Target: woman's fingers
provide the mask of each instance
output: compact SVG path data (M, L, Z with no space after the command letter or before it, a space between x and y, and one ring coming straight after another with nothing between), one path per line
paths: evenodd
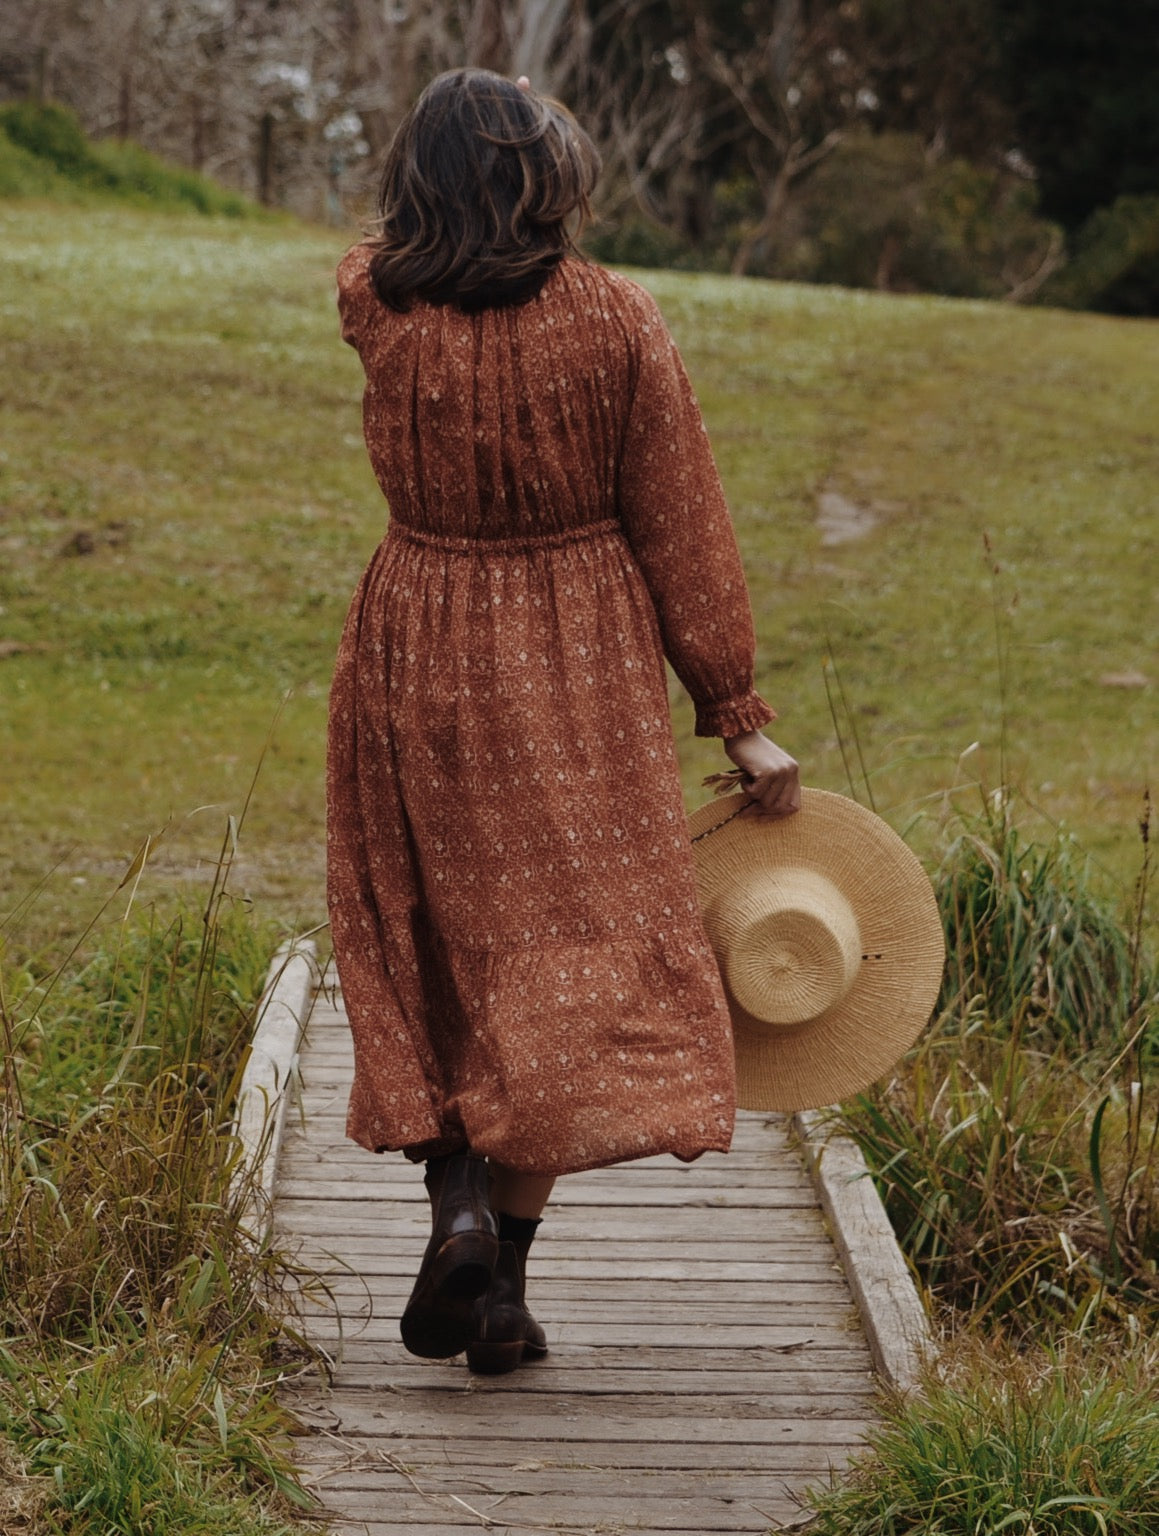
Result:
M522 90L529 91L531 87L529 78L525 75L521 75L517 80L516 84Z
M799 774L795 763L791 769L761 773L743 786L744 793L750 797L751 805L745 809L747 814L762 814L777 817L788 816L800 809L800 793Z

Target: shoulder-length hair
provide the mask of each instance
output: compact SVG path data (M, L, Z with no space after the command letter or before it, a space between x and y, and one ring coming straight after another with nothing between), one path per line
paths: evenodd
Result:
M371 280L381 300L395 310L409 310L415 299L454 304L469 311L493 305L520 303L535 296L564 256L576 253L575 238L591 215L590 199L600 168L599 152L565 107L482 69L460 69L441 74L429 84L396 132L385 161L378 198L379 230L372 238Z

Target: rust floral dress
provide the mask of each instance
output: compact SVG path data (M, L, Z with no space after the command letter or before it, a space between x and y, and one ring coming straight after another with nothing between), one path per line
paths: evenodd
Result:
M559 1174L664 1151L685 1159L729 1145L735 1107L730 1024L717 969L700 920L668 708L665 654L695 701L698 734L731 735L766 724L774 713L753 689L754 632L738 550L701 418L682 365L653 299L631 281L575 259L565 260L533 301L471 314L421 302L404 315L382 306L368 281L369 249L355 246L338 268L342 334L365 367L364 439L392 515L355 594L341 641L331 698L328 774L328 890L333 942L356 1051L347 1134L370 1150L402 1149L415 1158L466 1146L521 1171Z

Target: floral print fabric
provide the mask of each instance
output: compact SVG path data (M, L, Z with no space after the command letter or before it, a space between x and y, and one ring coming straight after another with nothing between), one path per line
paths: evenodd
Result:
M356 1051L347 1133L363 1146L421 1157L466 1146L522 1171L562 1173L668 1150L685 1159L729 1145L735 1105L728 1010L698 910L668 706L664 654L692 694L700 734L737 735L774 717L753 687L754 630L735 540L696 402L654 300L632 282L576 259L563 262L534 301L473 314L422 303L399 315L377 301L361 245L338 268L342 336L357 348L365 370L364 427L370 457L391 510L390 524L356 591L341 641L331 698L328 774L328 891L333 941Z

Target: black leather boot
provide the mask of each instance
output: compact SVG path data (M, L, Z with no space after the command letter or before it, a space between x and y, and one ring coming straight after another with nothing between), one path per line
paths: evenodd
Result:
M516 1221L501 1214L498 1258L489 1288L474 1304L474 1333L467 1347L467 1361L470 1371L479 1374L503 1374L513 1370L526 1360L542 1359L548 1352L545 1332L526 1307L525 1297L527 1253L538 1221ZM514 1240L504 1240L515 1226L530 1230L512 1234Z
M428 1166L426 1182L432 1196L433 1228L416 1281L401 1320L402 1341L409 1352L424 1358L448 1358L463 1351L474 1334L474 1301L487 1291L498 1253L498 1225L488 1199L488 1168L484 1159L460 1152Z

